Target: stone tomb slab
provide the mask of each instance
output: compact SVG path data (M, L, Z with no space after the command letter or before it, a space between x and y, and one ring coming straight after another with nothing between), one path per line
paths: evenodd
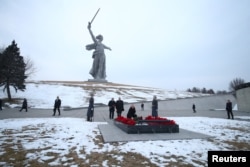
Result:
M200 133L195 132L179 128L179 133L153 133L147 134L149 133L139 134L129 134L123 131L119 128L111 124L100 124L102 125L98 125L98 126L103 137L103 139L105 143L114 142L122 142L137 141L141 141L160 140L176 140L195 139L202 139L211 138L212 136L207 135Z

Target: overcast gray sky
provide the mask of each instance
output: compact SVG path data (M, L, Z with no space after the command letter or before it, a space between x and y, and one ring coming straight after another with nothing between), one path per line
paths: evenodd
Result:
M101 34L105 37L103 43L112 48L112 51L106 50L107 81L112 82L171 89L184 90L195 87L219 90L228 90L229 82L238 76L248 82L250 81L250 0L244 0L127 0L0 0L0 47L6 47L11 44L12 39L16 41L21 51L21 55L32 59L37 69L37 73L30 79L35 80L60 80L85 81L92 78L89 74L93 59L91 51L85 50L85 45L92 43L87 27L98 8L101 8L92 25L92 29L95 35Z

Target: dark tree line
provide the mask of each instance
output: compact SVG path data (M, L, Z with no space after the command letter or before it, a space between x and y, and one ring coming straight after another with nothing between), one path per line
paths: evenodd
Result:
M8 99L8 100L12 100L10 88L13 87L16 91L21 90L19 91L24 91L26 88L25 84L25 80L28 76L34 72L34 69L33 64L30 59L24 60L23 56L20 55L20 50L17 45L16 41L12 41L11 45L7 47L0 50L0 87L4 86L3 91L7 91ZM28 75L25 74L28 73Z
M235 92L239 86L245 83L244 79L238 78L236 78L232 80L229 84L229 92L228 92L225 90L219 90L215 93L218 94L226 94L231 92L231 94L232 92L234 96L235 94ZM195 87L191 88L193 89L188 88L187 91L188 92L198 93L209 94L215 94L214 90L213 89L209 89L203 88L202 89Z
M215 94L214 90L213 89L209 89L203 88L202 89L195 87L191 88L193 89L188 88L187 91L188 92L198 93L209 94Z

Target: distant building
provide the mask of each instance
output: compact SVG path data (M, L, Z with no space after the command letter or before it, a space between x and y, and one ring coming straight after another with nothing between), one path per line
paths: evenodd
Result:
M238 86L237 85L236 92L236 96L237 104L238 104L237 106L239 111L243 111L250 112L250 82L242 84Z

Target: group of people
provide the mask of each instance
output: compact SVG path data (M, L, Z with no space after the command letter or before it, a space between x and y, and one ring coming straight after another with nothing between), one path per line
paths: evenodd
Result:
M116 109L117 115L117 117L121 116L121 115L124 110L124 104L122 100L121 99L120 97L116 102L113 97L109 102L108 104L109 110L109 118L112 119L114 118L114 113Z
M234 119L234 116L232 110L232 102L228 99L226 104L226 108L228 119ZM193 113L196 113L196 108L195 104L192 105Z
M115 110L117 114L117 117L122 116L122 112L124 111L124 104L123 99L122 101L120 97L119 98L116 102L113 97L108 103L109 111L109 118L114 120ZM92 93L89 99L89 105L87 111L87 121L91 122L93 121L94 113L94 98ZM152 116L158 116L158 101L155 95L152 102ZM136 108L135 108L134 104L132 104L129 109L127 114L127 118L136 118L137 116L136 112ZM143 111L144 108L144 104L141 107Z
M61 115L60 110L61 105L61 101L58 95L56 99L57 100L55 100L53 112L53 116L55 116L57 110L58 111L58 115ZM20 113L22 110L26 110L24 111L28 112L28 103L26 98L24 98L22 104L21 108L19 109ZM2 101L0 98L0 110L2 110Z
M109 102L108 104L109 110L109 117L110 119L114 119L114 114L116 110L117 114L117 117L121 116L123 111L124 111L124 104L122 100L121 99L120 97L116 102L113 97ZM158 115L158 101L156 96L153 97L152 106L152 116L157 117ZM135 108L134 104L132 104L129 109L127 114L127 118L136 118L137 116L136 112L136 108ZM142 102L141 106L142 112L144 109L144 105Z
M121 99L119 96L119 98L116 102L113 97L108 103L109 111L109 117L110 119L114 119L114 114L116 110L117 116L117 117L121 116L123 111L124 111L124 103ZM94 111L94 100L93 95L92 93L89 100L89 104L87 114L87 121L93 121ZM58 95L54 103L53 116L55 116L57 110L59 117L61 114L60 110L61 104L61 100ZM158 115L158 101L156 96L154 96L152 102L152 115L153 117L157 117ZM226 104L226 108L228 119L234 119L234 116L232 110L232 103L229 99ZM134 105L135 104L132 104L129 109L127 114L127 118L137 118L136 109ZM28 103L26 98L23 99L22 105L19 111L21 112L24 109L27 113L28 109ZM196 113L196 107L194 103L192 106L192 108L194 113ZM2 99L0 99L0 110L2 110ZM142 112L144 109L144 105L142 102L141 106Z
M113 97L109 102L108 104L109 108L109 118L112 119L114 118L114 113L116 109L117 115L117 117L121 116L123 111L124 111L124 107L123 102L120 97L116 102ZM132 104L129 109L127 114L127 118L135 118L137 117L136 112L136 110L134 104Z

